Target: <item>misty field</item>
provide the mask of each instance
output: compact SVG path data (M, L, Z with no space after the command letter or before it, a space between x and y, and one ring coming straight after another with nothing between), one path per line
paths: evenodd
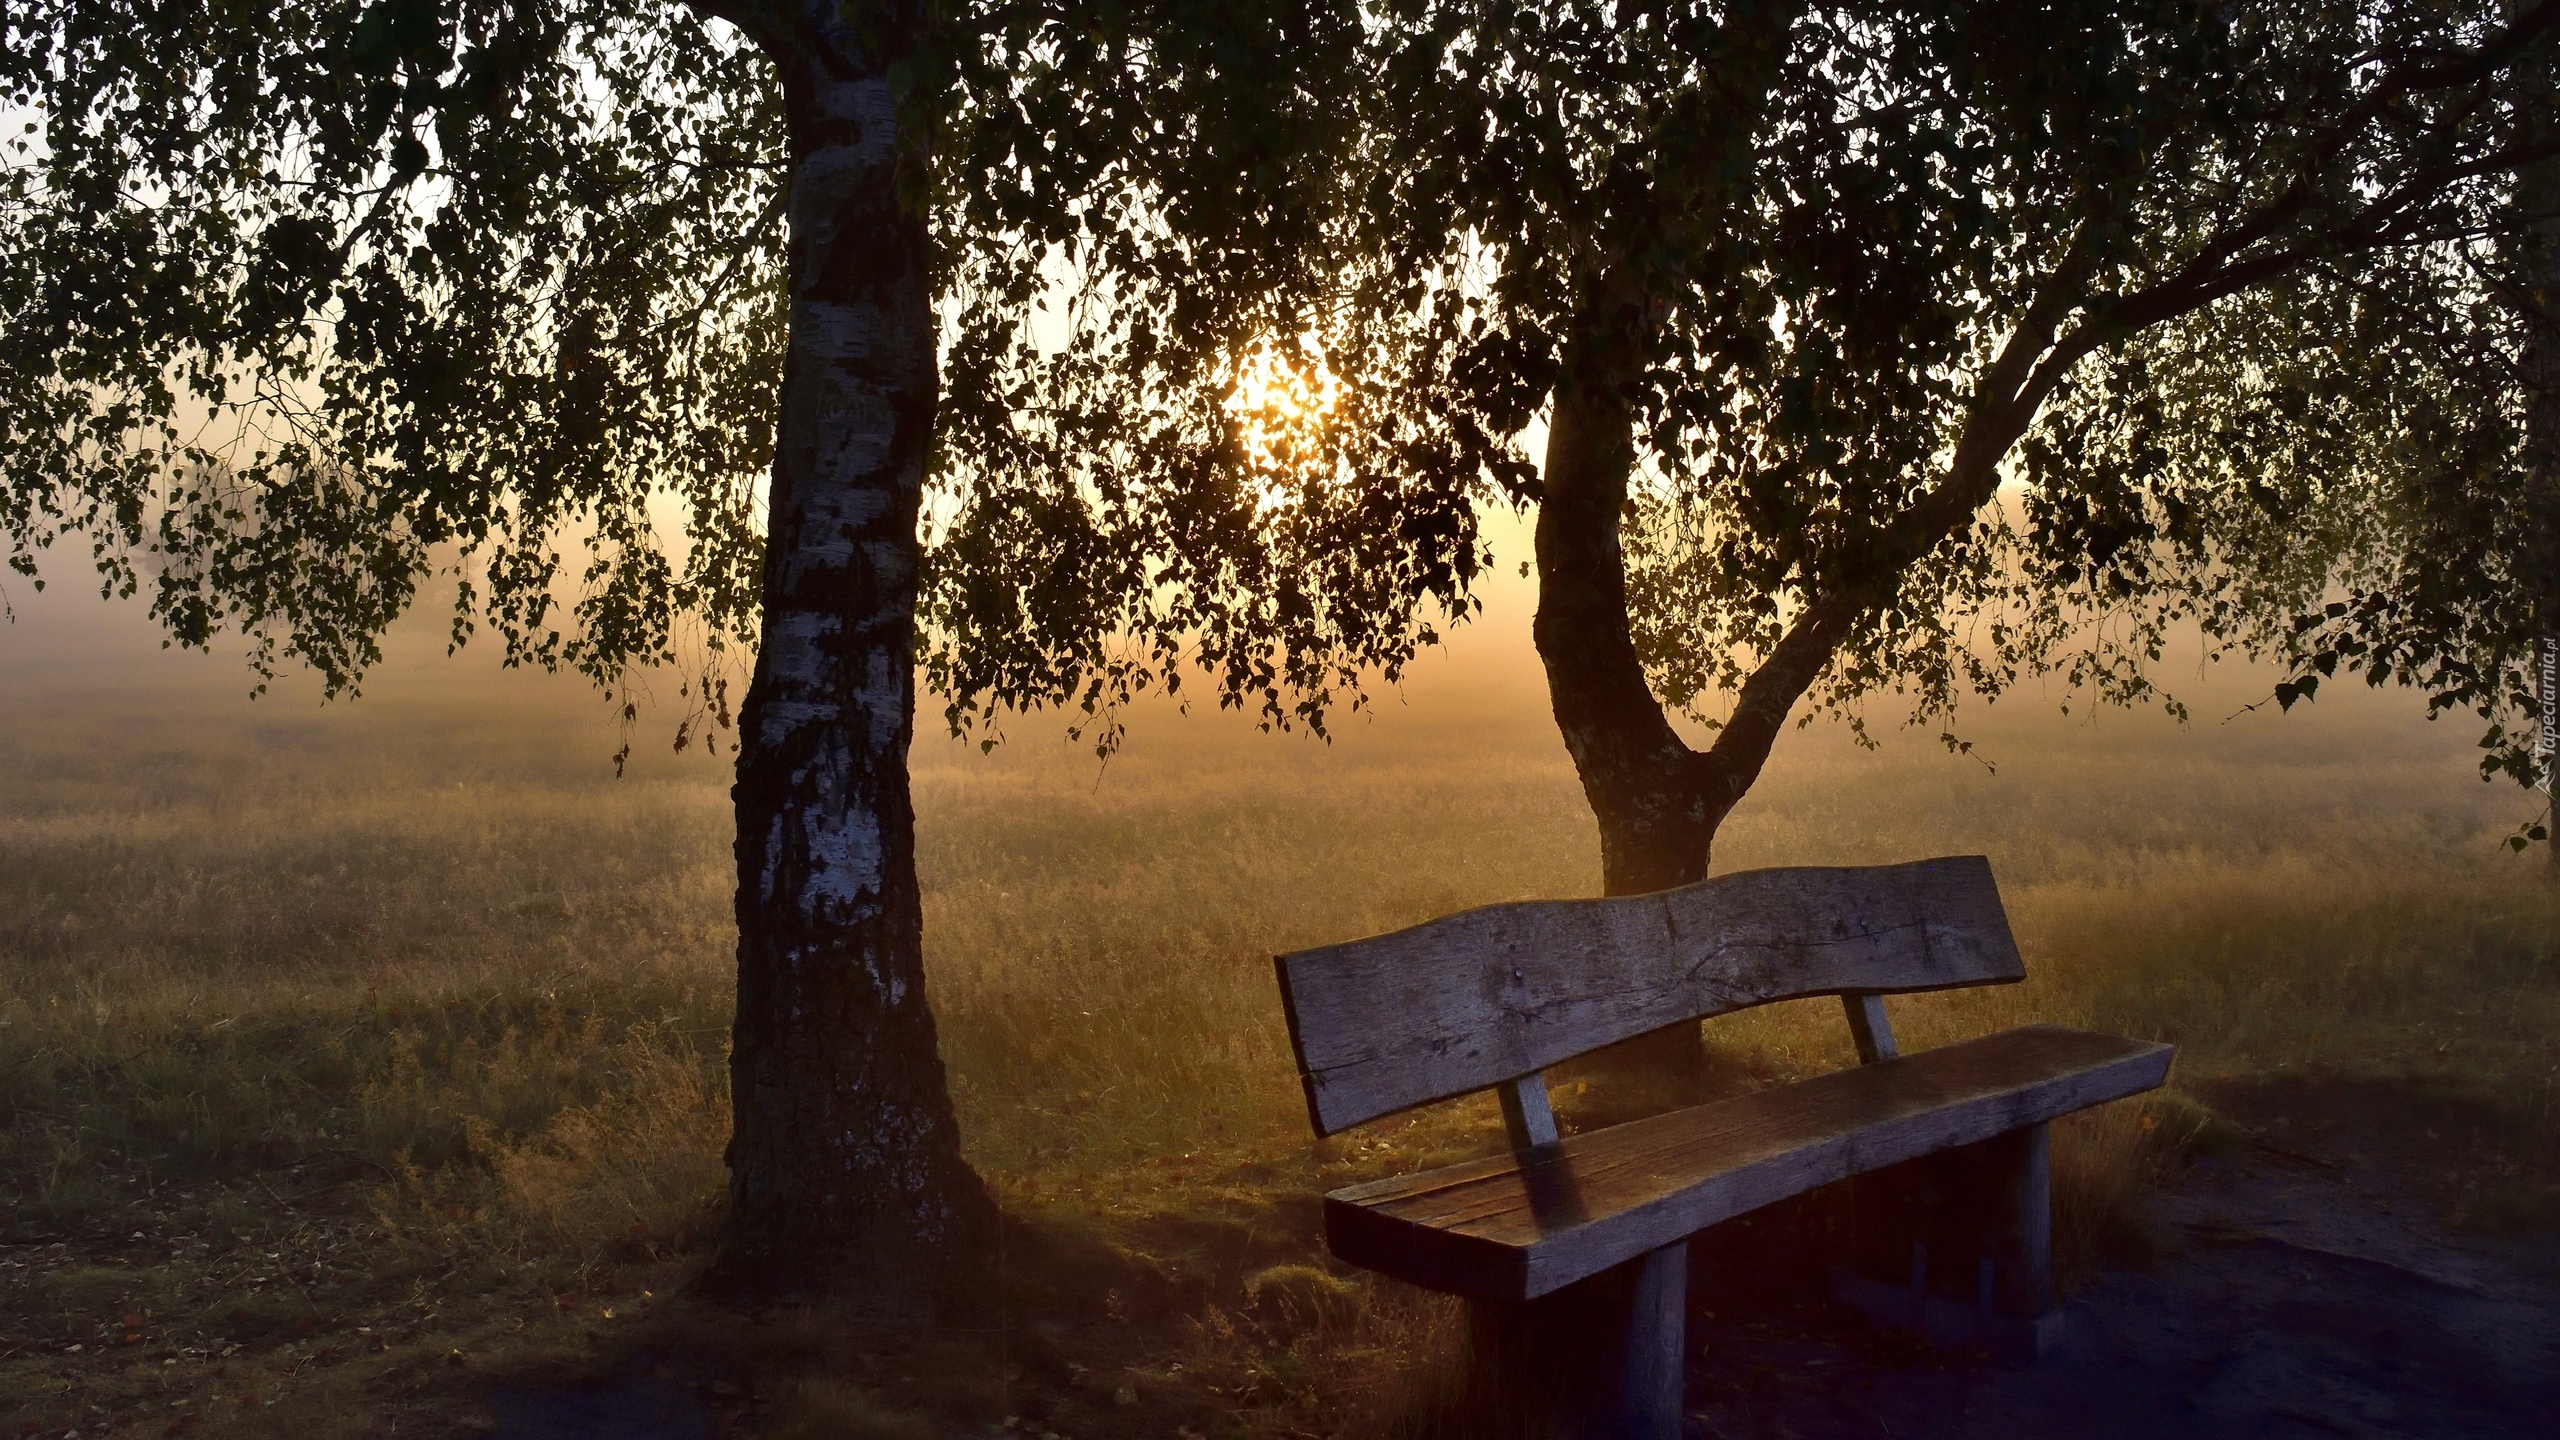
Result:
M672 712L644 712L628 777L613 777L614 725L576 685L408 656L361 702L322 709L296 691L248 704L236 671L26 669L0 711L0 1433L359 1433L455 1391L455 1378L597 1349L663 1306L705 1255L723 1180L730 819L721 760L664 753ZM990 757L930 735L915 752L932 994L972 1155L1018 1218L1080 1234L1188 1299L1115 1343L1076 1433L1103 1433L1140 1392L1213 1433L1272 1435L1383 1424L1448 1326L1432 1302L1319 1270L1308 1197L1329 1185L1499 1143L1490 1105L1309 1142L1267 956L1498 900L1592 892L1597 845L1526 668L1482 656L1436 666L1329 744L1256 734L1230 716L1136 715L1130 748L1106 767L1033 715ZM2139 1190L2211 1130L2210 1081L2287 1073L2381 1078L2458 1096L2497 1123L2446 1157L2445 1219L2479 1228L2549 1225L2560 1128L2560 886L2500 841L2534 812L2530 796L2473 777L2467 725L2424 725L2407 695L2326 697L2307 713L2224 716L2258 695L2238 680L2205 689L2190 727L2150 714L2061 715L2031 695L1978 716L1969 757L1900 731L1871 754L1827 724L1792 734L1719 846L1718 869L1989 853L2029 959L2028 985L1895 1002L1908 1045L2048 1019L2180 1043L2173 1094L2065 1125L2058 1150L2066 1267L2140 1257ZM763 1399L774 1434L928 1434L914 1407L999 1421L1024 1407L1016 1365L916 1362L875 1386L817 1373ZM1815 1072L1852 1058L1834 1003L1777 1006L1709 1027L1738 1084Z

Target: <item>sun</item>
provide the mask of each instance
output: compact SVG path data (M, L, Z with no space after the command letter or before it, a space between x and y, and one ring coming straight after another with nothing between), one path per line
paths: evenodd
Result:
M1222 406L1234 425L1248 464L1257 471L1278 472L1305 466L1340 404L1341 383L1311 342L1290 351L1266 341L1246 352L1236 366L1232 388Z

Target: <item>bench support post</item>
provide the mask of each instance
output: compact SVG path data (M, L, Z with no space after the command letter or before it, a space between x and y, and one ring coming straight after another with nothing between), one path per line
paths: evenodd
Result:
M1860 1064L1867 1064L1898 1058L1898 1048L1881 995L1853 991L1841 996Z
M1681 1240L1543 1297L1525 1302L1470 1301L1469 1434L1540 1440L1678 1440L1684 1373L1687 1243Z
M2060 1338L2052 1285L2049 1127L2038 1123L1860 1177L1854 1184L1855 1260L1834 1271L1833 1295L1890 1328L1919 1330L1950 1343L1987 1344L2018 1359L2040 1360Z
M2036 1124L1995 1137L1983 1145L1989 1258L1993 1264L1993 1304L2000 1313L2025 1318L2040 1317L2052 1308L2050 1147L2048 1125Z
M1533 1072L1495 1086L1512 1149L1525 1152L1555 1142L1559 1137L1559 1130L1551 1108L1542 1073Z

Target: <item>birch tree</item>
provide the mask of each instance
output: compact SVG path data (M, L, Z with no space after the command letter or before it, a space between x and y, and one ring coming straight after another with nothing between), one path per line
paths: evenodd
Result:
M180 643L242 635L262 674L299 663L350 691L430 577L453 583L452 638L492 635L508 662L571 667L609 685L696 642L754 648L754 674L736 714L738 970L726 1275L749 1286L834 1290L890 1313L920 1314L945 1277L986 1250L993 1204L963 1159L925 992L908 780L924 494L941 452L963 453L1010 398L970 385L1044 353L1029 320L1060 264L1087 277L1181 275L1179 326L1160 354L1214 356L1278 294L1316 206L1294 196L1340 115L1307 79L1338 72L1349 16L1330 7L1158 3L1116 7L739 0L602 5L579 0L330 0L246 8L173 0L30 0L0 20L0 95L10 127L0 221L0 508L11 569L36 582L89 567L107 592L140 593ZM955 335L962 390L946 408L945 336ZM730 720L719 689L704 697L714 729Z

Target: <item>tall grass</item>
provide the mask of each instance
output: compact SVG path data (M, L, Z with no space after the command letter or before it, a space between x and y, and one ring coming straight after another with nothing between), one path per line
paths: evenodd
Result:
M719 762L650 753L616 781L612 723L575 687L408 660L355 707L237 701L231 682L63 675L0 699L0 1391L56 1417L92 1391L140 1404L64 1347L159 1346L275 1392L330 1394L306 1326L432 1357L492 1343L529 1313L580 1326L681 1274L717 1214L730 947L727 782ZM1588 818L1527 673L1500 657L1423 682L1328 745L1257 735L1226 717L1140 713L1130 748L1106 767L1028 718L992 756L930 738L915 753L931 991L972 1156L1018 1207L1088 1217L1145 1250L1149 1218L1224 1213L1305 1251L1303 1197L1322 1185L1492 1143L1489 1107L1463 1105L1320 1145L1307 1140L1267 956L1502 899L1591 893L1597 864ZM1893 1002L1908 1044L1930 1044L2034 1018L2178 1041L2182 1079L2291 1070L2430 1078L2464 1087L2507 1116L2519 1165L2552 1166L2560 1087L2545 1040L2560 1012L2546 862L2501 849L2524 803L2470 777L2464 734L2415 722L2403 698L2346 696L2309 714L2177 727L2153 715L2065 721L2025 704L1971 726L1982 762L1899 737L1870 754L1829 726L1793 734L1720 843L1719 868L1989 853L2030 961L2027 985ZM1348 1308L1273 1281L1203 1309L1194 1360L1297 1406L1348 1405L1356 1375L1399 1364L1392 1336L1441 1321L1358 1281ZM2060 1145L2064 1223L2088 1254L2188 1113L2169 1107L2078 1121ZM1849 1061L1836 1005L1804 1001L1715 1022L1710 1033L1747 1073L1780 1079Z

